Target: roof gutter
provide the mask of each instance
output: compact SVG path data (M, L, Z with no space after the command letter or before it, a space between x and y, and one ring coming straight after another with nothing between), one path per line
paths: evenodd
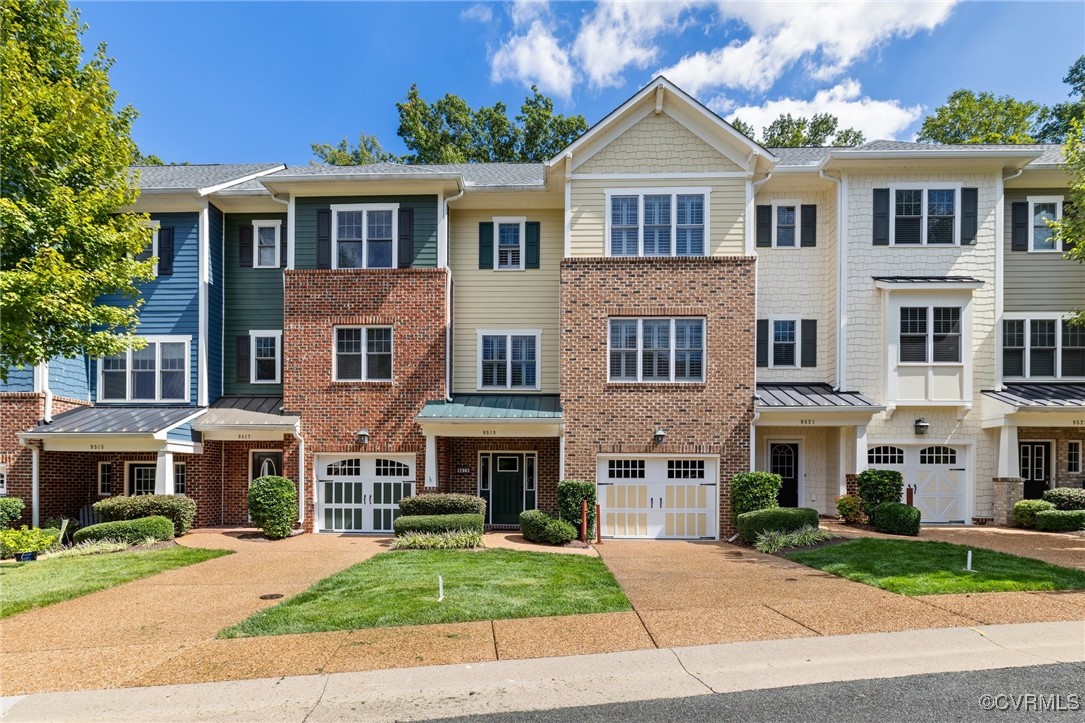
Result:
M278 164L278 165L241 177L207 187L196 189L199 196L203 197L245 182L276 172L287 169L285 164Z

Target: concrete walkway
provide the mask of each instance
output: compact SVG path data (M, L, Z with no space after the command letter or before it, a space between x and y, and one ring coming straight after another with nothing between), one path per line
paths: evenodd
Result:
M41 694L0 700L0 716L6 721L274 721L309 722L351 720L394 721L560 708L582 705L685 697L840 681L893 678L919 674L1024 667L1048 663L1083 663L1085 659L1085 626L1081 622L957 628L705 646L532 660L491 662L359 673L348 673L118 690Z

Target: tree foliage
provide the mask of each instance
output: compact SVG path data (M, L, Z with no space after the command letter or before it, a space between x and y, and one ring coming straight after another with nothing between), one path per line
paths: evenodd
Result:
M0 30L2 65L0 120L0 306L0 377L12 367L33 365L57 356L73 356L85 351L95 356L118 353L132 344L140 304L136 282L151 278L154 260L135 260L149 240L145 216L117 212L137 200L138 192L128 168L136 150L129 133L136 113L129 105L114 111L117 96L108 83L112 61L101 44L84 63L81 36L85 28L63 0L4 0ZM98 302L104 294L121 294L131 298L131 304L111 307Z
M865 141L863 133L855 128L839 129L839 119L834 115L827 113L817 113L809 118L803 117L795 117L790 114L782 114L765 128L760 143L767 147L820 147L830 145L839 147L862 145ZM755 128L737 117L731 122L735 128L753 140L755 139Z
M396 161L394 154L385 152L376 137L362 133L359 137L357 146L352 146L345 136L336 146L328 144L311 144L311 148L314 154L323 163L329 165L361 165L379 162Z
M1085 123L1085 55L1081 55L1070 68L1063 81L1070 86L1070 100L1042 109L1035 132L1038 143L1064 143L1070 137L1074 120Z
M1063 149L1065 167L1069 176L1068 203L1064 203L1062 217L1053 224L1055 232L1056 243L1067 249L1066 257L1079 263L1085 263L1085 120L1077 118L1071 120L1070 130ZM1078 325L1085 325L1085 310L1077 309L1071 322Z
M997 97L987 92L975 93L969 90L961 89L952 93L945 104L936 109L935 113L924 120L917 139L922 142L950 144L1026 144L1037 142L1031 131L1042 106L1030 101L1019 101L1007 95Z

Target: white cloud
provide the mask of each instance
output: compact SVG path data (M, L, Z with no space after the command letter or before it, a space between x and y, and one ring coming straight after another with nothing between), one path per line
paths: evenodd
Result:
M737 21L750 29L750 37L711 51L690 54L662 72L671 80L695 95L706 89L729 88L763 91L769 89L789 67L807 57L810 77L822 81L834 79L874 48L894 37L907 37L917 32L936 28L947 19L956 0L940 0L929 2L880 2L873 0L846 2L788 2L736 3L720 0L717 7L722 21Z
M549 8L549 4L547 0L515 0L509 8L509 13L513 22L516 27L524 27L529 25L535 21L548 17L550 13Z
M525 32L510 36L492 57L491 80L497 82L508 80L520 81L526 86L536 84L542 92L566 99L570 96L575 77L568 51L562 48L555 37L541 19L535 19Z
M461 11L460 18L464 20L475 21L484 24L489 24L493 18L493 14L491 8L487 5L483 3L476 3Z
M759 106L732 107L726 102L712 104L713 109L730 119L737 117L753 126L760 136L764 128L783 114L808 117L816 113L829 113L838 117L841 128L855 128L863 132L867 140L884 139L894 139L918 119L924 111L923 106L903 106L898 100L877 100L862 95L861 85L853 79L848 79L833 87L820 91L810 100L786 98L769 101Z

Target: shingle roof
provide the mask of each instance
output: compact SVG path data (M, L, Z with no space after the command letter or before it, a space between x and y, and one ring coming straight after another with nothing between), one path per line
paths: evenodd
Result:
M210 187L283 165L275 163L260 163L256 164L225 164L146 166L131 166L130 171L139 173L139 186L141 190L194 190Z
M779 158L778 167L793 167L816 166L820 164L834 151L842 150L838 147L794 147L792 148L769 148L771 152Z
M543 187L545 165L540 163L478 163L417 165L392 163L374 163L364 165L344 166L314 165L289 167L266 177L268 181L336 176L349 176L361 178L369 176L401 176L405 178L423 178L437 176L459 175L463 177L465 186L478 188L489 187Z
M427 402L418 416L419 420L484 419L520 419L561 420L562 412L558 395L496 394L472 394L470 395L455 395L451 402L440 400Z
M1004 403L1017 407L1074 408L1085 408L1085 384L1029 383L1014 383L1004 385L1003 391L983 390L983 394Z
M51 424L42 424L30 431L29 436L37 434L149 434L162 431L174 426L201 410L194 407L121 407L99 406L97 407L86 407L66 412L56 416Z
M830 385L822 383L801 384L795 383L757 383L755 401L757 407L771 409L798 408L806 409L813 408L836 408L877 407L880 406L857 392L834 391Z

